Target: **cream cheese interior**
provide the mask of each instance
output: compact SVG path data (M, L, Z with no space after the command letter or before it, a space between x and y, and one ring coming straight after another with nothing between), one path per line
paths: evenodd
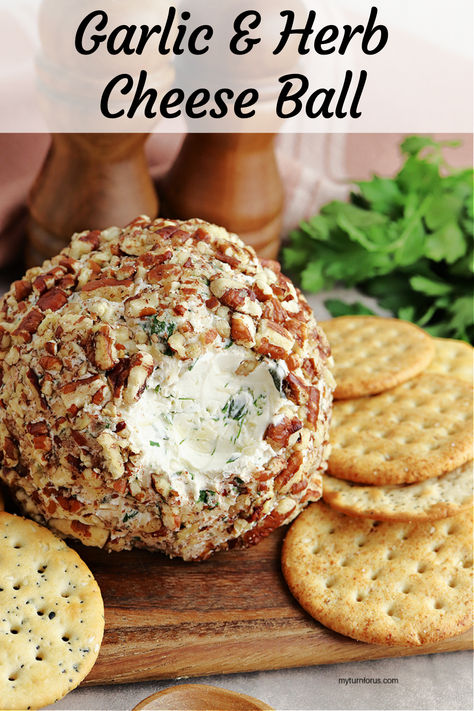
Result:
M213 480L234 473L243 479L267 463L274 454L273 449L263 438L267 426L277 415L282 405L287 402L277 388L269 367L278 368L281 376L287 373L286 364L262 361L249 375L237 375L235 371L243 361L248 359L248 350L234 344L225 350L208 352L190 365L173 357L164 356L162 364L155 370L142 397L124 413L130 430L131 445L135 451L142 453L142 467L150 473L166 473L173 488L183 495L191 489L196 497Z

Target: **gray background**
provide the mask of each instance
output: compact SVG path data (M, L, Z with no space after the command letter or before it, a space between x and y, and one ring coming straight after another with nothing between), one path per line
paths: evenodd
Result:
M419 709L453 710L473 708L473 677L471 651L454 653L331 665L266 672L208 677L181 682L175 680L110 687L98 687L76 690L49 709L59 710L104 711L130 711L140 701L151 694L178 683L204 683L219 686L259 698L280 711L286 710L313 711L324 709L382 709L386 710ZM338 681L342 678L398 678L398 684L375 684L371 683L344 685Z

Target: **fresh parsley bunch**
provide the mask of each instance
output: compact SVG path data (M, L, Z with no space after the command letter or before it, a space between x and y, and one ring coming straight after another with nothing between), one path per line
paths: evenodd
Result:
M472 287L473 261L473 169L453 170L445 162L442 153L443 146L458 145L454 142L437 142L428 137L412 136L403 141L401 149L406 159L401 171L393 178L374 177L370 180L355 183L358 189L350 194L350 202L333 201L322 208L319 215L304 223L290 235L290 244L283 250L283 260L286 270L300 277L302 289L314 292L330 288L338 281L348 286L357 286L364 292L376 298L380 306L389 309L400 318L414 322L434 335L472 341L474 336ZM333 315L351 312L335 299L326 303Z

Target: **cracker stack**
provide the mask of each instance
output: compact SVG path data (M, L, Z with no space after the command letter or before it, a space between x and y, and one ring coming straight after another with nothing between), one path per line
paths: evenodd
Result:
M292 592L306 610L329 628L363 641L384 644L418 645L456 635L472 625L472 493L473 465L472 380L473 348L462 342L430 338L424 331L406 322L375 317L341 317L322 324L332 346L337 384L331 434L332 452L323 488L324 503L314 504L299 517L286 538L283 553L283 571Z

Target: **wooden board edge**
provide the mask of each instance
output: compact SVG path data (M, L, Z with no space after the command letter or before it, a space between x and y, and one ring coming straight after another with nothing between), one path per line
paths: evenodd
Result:
M165 649L132 655L129 660L120 659L120 669L118 673L118 659L114 657L100 659L82 685L91 686L106 684L122 684L140 681L157 681L225 674L241 673L364 661L396 657L404 657L473 650L473 633L471 629L458 636L433 644L416 647L393 647L361 643L325 630L323 635L320 631L313 639L305 637L303 645L300 636L290 637L285 640L284 656L278 651L279 647L274 640L265 640L222 642L222 658L218 666L215 665L215 648L205 642L193 644L181 650Z

